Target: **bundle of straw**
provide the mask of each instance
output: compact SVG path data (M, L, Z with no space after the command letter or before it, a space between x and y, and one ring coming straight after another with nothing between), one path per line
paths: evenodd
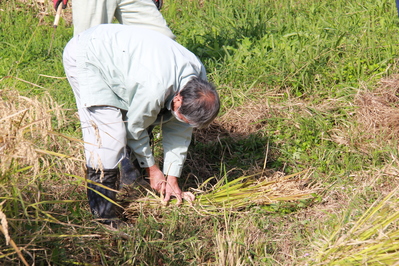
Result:
M318 253L313 260L318 265L399 265L399 215L397 198L392 197L399 191L399 186L382 200L373 204L348 231L344 224L322 243Z
M294 174L275 178L265 178L267 177L256 178L259 174L244 176L228 182L224 179L219 180L212 188L206 191L200 190L209 183L213 178L206 180L198 189L194 190L197 199L192 203L184 202L183 205L193 207L198 213L207 214L221 214L220 210L227 209L232 211L241 209L253 205L268 205L279 202L296 201L314 198L315 193L320 189L315 186L300 187L309 178L301 178L301 174L306 173L304 172ZM127 214L136 212L143 209L142 207L160 207L161 198L150 192L149 195L139 199L132 203L125 211Z

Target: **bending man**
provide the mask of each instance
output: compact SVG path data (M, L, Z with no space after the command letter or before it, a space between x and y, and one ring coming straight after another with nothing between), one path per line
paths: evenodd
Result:
M187 151L191 138L193 127L205 127L218 115L220 105L219 97L214 87L206 81L206 74L204 66L194 54L173 40L160 33L140 27L114 24L106 24L94 27L73 38L67 45L64 52L64 67L75 96L83 132L88 179L114 189L118 189L119 173L118 164L124 155L126 144L130 147L140 166L146 169L152 189L165 194L165 201L169 201L172 196L176 197L178 202L182 202L182 192L176 180L181 174ZM117 193L89 183L88 198L92 213L109 225L116 216L114 204L92 190L100 192L113 201ZM163 172L156 165L150 146L147 128L154 125L160 125L162 131L164 155Z

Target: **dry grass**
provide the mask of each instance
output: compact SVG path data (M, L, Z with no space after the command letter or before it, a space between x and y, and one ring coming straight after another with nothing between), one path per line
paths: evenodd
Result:
M399 250L399 216L397 200L393 199L397 196L398 187L390 192L384 199L376 202L355 222L338 226L336 230L324 236L324 239L319 242L319 251L313 260L313 264L322 265L398 265L399 261L397 254Z
M399 131L399 114L398 110L399 106L399 77L395 78L385 79L380 82L380 86L372 92L368 91L360 91L356 98L355 102L359 107L357 114L358 121L364 126L365 131L371 135L379 134L383 134L383 137L391 139L398 137Z
M83 155L79 145L68 140L63 136L54 132L53 123L58 127L62 127L64 122L67 121L62 107L55 102L47 95L40 99L36 98L29 98L19 95L17 91L4 89L0 93L0 135L0 167L3 174L13 168L14 165L31 167L34 174L38 173L44 169L51 167L52 171L57 172L77 173L79 168L77 162L82 162ZM62 160L54 160L54 158L61 158Z
M7 247L0 253L0 257L12 258L15 252L25 265L29 265L23 258L32 257L37 251L24 241L35 242L36 238L46 238L44 242L49 241L43 234L55 234L50 224L57 224L69 228L70 224L63 222L63 217L71 213L61 205L73 203L79 204L79 199L70 196L79 192L80 188L76 183L74 179L64 174L67 173L82 174L83 150L79 140L68 137L56 132L61 129L69 120L64 109L46 94L39 98L34 97L28 98L20 95L16 90L8 89L1 89L0 94L0 179L4 182L0 184L2 202L0 202L0 213L5 213L1 218L1 230L5 237L10 236L9 242L12 248ZM38 231L26 233L26 224L33 220L38 223ZM10 226L6 227L7 221Z
M376 149L390 145L395 146L399 136L399 76L395 76L381 80L379 85L372 90L365 88L358 91L353 104L357 109L352 115L357 124L348 124L336 129L331 133L333 141L346 146L351 146L367 154Z
M245 106L241 106L236 108L227 110L227 112L221 116L217 117L213 123L207 128L194 131L195 140L204 143L215 141L219 139L227 137L236 138L242 138L247 136L250 134L261 131L266 124L267 119L273 115L273 112L268 104L263 102L258 102L250 101Z

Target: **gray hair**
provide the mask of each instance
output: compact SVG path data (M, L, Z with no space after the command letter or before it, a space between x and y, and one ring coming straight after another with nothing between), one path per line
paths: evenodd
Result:
M207 126L215 119L219 112L220 106L220 101L219 96L214 86L210 83L199 78L195 77L189 81L179 93L182 97L182 104L179 109L180 114L184 116L188 120L193 127L202 128Z

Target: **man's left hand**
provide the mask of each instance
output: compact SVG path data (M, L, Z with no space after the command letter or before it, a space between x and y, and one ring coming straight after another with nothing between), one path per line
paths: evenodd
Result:
M165 189L165 193L164 202L167 204L170 200L172 196L176 197L177 201L176 205L178 205L182 204L182 200L184 199L190 202L194 201L195 197L192 193L188 192L182 192L178 184L178 178L174 176L167 176L166 184Z

